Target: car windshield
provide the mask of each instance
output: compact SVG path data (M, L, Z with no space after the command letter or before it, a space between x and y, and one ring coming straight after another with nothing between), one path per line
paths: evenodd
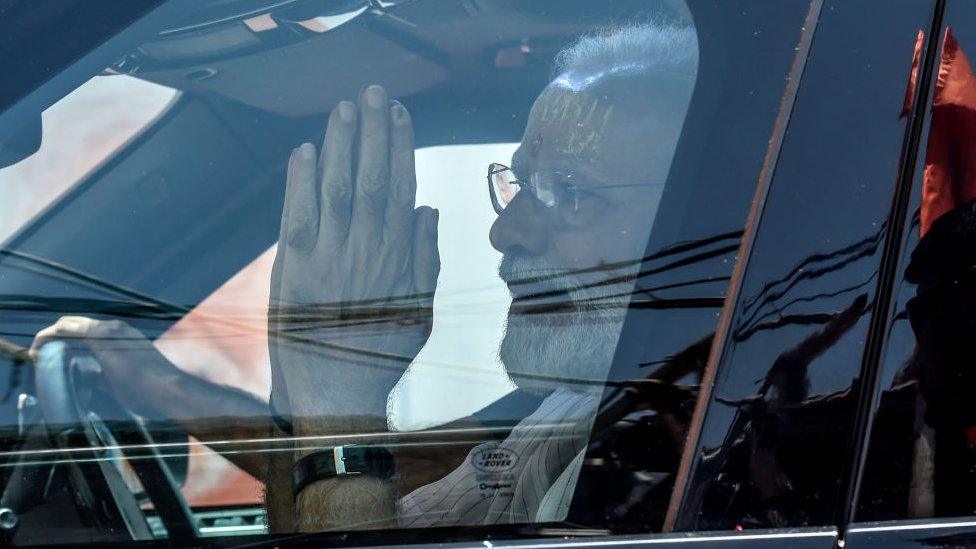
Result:
M810 2L793 0L759 8L749 1L429 1L165 2L3 113L22 128L0 140L0 289L0 360L11 375L0 375L1 474L7 506L20 517L18 544L114 540L446 526L489 529L508 524L560 526L598 532L662 530L705 367L746 219Z

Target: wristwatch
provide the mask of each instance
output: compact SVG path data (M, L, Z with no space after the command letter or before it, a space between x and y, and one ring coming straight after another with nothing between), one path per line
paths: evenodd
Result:
M385 447L377 446L344 445L308 454L292 466L292 479L293 497L297 497L304 488L317 481L330 478L362 474L383 479L391 478L395 472L395 463L392 455Z

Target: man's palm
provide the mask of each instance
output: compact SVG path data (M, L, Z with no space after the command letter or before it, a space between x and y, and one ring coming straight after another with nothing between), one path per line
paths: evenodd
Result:
M331 113L321 155L308 142L294 151L290 159L280 238L271 284L269 335L276 393L286 388L297 435L350 424L346 417L383 416L388 393L427 340L431 329L431 306L439 268L437 245L437 211L427 207L415 208L416 184L412 124L407 110L397 102L390 103L383 88L374 85L363 92L357 105L342 101Z

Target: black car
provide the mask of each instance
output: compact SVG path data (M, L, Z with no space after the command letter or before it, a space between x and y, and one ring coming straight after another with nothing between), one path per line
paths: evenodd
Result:
M696 544L819 547L976 544L976 376L966 350L976 334L976 81L967 53L976 49L976 7L959 0L131 0L0 0L0 431L0 540L9 545L116 544L306 546L446 544L527 547Z

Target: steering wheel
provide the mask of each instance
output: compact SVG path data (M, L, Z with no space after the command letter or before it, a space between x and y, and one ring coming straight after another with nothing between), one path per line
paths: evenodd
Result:
M47 436L54 448L62 451L76 504L80 512L105 535L114 540L146 540L155 538L140 506L140 501L125 482L121 465L124 457L137 476L167 532L170 540L188 542L200 537L196 522L183 497L178 484L143 419L123 407L100 377L101 367L93 356L69 345L64 341L53 340L41 346L35 365L35 389ZM50 473L50 464L33 464L26 451L15 465L0 505L19 514L35 504L38 496L37 478Z

